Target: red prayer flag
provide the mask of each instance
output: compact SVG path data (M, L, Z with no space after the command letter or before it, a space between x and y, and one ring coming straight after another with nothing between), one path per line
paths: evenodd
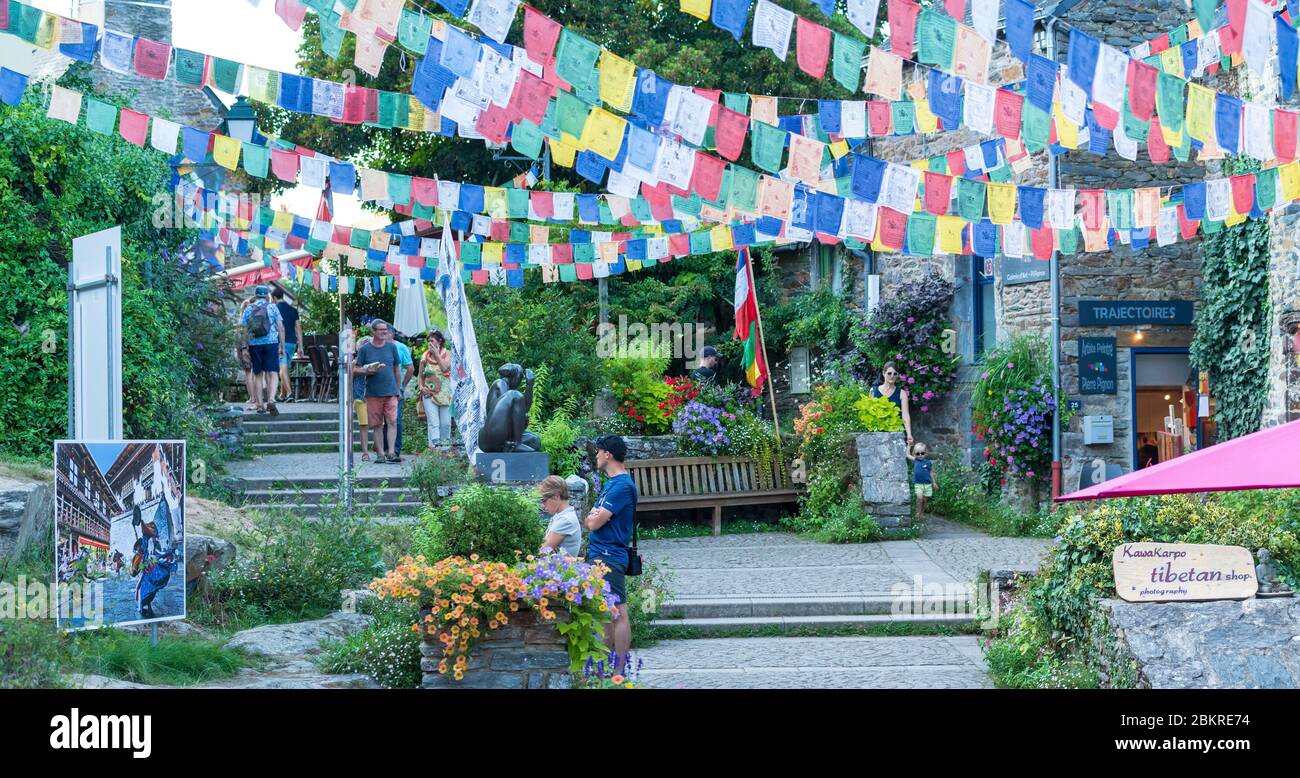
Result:
M510 124L506 110L494 104L489 104L488 108L480 112L475 125L476 130L490 141L494 143L504 143L507 138L506 134Z
M672 257L681 257L689 255L690 251L690 246L689 235L682 233L668 235L669 250Z
M717 117L717 125L715 131L715 144L719 154L729 160L736 161L741 154L749 124L749 117L744 114L719 106Z
M331 242L345 246L350 245L351 237L351 228L346 226L338 225L334 225L332 235Z
M580 280L591 280L593 277L593 270L592 263L588 262L580 262L575 265L576 276Z
M10 26L10 17L9 0L0 0L0 30L8 30Z
M1116 130L1119 120L1119 115L1117 111L1100 103L1093 101L1093 107L1094 117L1099 126L1112 131Z
M831 32L828 28L801 17L797 17L797 62L800 69L807 74L820 80L824 77L830 49Z
M1151 53L1156 54L1168 49L1170 45L1168 33L1164 33L1151 40Z
M653 219L660 221L670 220L674 218L671 200L665 186L661 184L652 186L642 181L641 188L642 196L649 202Z
M529 58L549 69L554 61L553 53L562 29L561 25L533 7L524 5L524 25L523 36L525 48Z
M411 180L411 195L413 200L420 205L431 207L438 205L437 188L436 181L423 177L413 176Z
M875 137L886 136L890 134L892 121L891 103L884 101L867 101L867 107L869 130L869 135Z
M355 124L368 122L377 123L378 94L377 90L363 87L349 85L345 87L344 112L342 122Z
M126 108L120 108L119 133L125 140L138 146L144 146L148 130L149 118L147 114L137 112Z
M698 87L694 87L693 90L695 94L707 98L712 102L717 103L721 98L722 90L718 89L709 89Z
M720 159L700 152L696 152L696 158L692 176L691 189L702 197L705 201L713 202L719 198L721 182L727 163Z
M962 22L965 14L965 0L944 0L944 6L948 15L959 22Z
M1196 236L1199 225L1199 220L1189 220L1186 216L1185 206L1181 204L1177 206L1177 214L1179 222L1180 235L1184 240L1188 240Z
M1137 119L1143 122L1149 122L1154 113L1156 94L1156 86L1159 73L1157 68L1133 58L1130 62L1127 77L1129 92L1130 109Z
M489 236L493 241L508 242L510 238L510 222L506 219L492 219L490 225L489 232Z
M901 57L910 58L914 48L916 26L920 10L920 6L912 0L889 0L888 4L889 38L892 52Z
M1030 230L1031 248L1034 258L1041 260L1049 260L1055 245L1055 230L1049 226L1045 225L1040 228Z
M170 44L150 40L142 37L137 37L134 55L134 68L140 75L157 80L162 80L166 78L170 61L171 48Z
M880 207L878 211L879 241L888 248L901 249L904 242L908 215L886 207Z
M1021 126L1024 99L1022 95L1003 89L999 89L996 94L994 110L995 114L995 130L1005 138L1019 138Z
M1171 154L1170 146L1164 140L1159 118L1153 115L1150 125L1147 142L1147 148L1151 161L1157 163L1164 163L1169 161Z
M1228 24L1219 29L1220 39L1220 46L1222 53L1230 55L1242 52L1244 28L1247 12L1247 0L1226 0Z
M301 26L307 10L307 8L294 0L276 0L275 5L275 13L294 31L298 31Z
M946 156L946 158L950 174L954 176L963 176L966 170L965 163L965 155L963 151L957 151L949 152Z
M1082 219L1087 230L1094 231L1102 227L1102 217L1105 207L1104 191L1100 190L1079 190Z
M490 271L486 270L475 270L471 272L471 277L473 284L482 286L488 284L490 279Z
M552 244L551 255L553 264L573 264L573 248L571 243Z
M1247 214L1252 210L1254 202L1255 176L1252 172L1246 174L1229 176L1232 192L1233 206L1237 214Z
M927 170L924 175L924 207L927 212L938 215L946 215L948 210L953 180L951 176Z
M296 183L298 171L299 158L296 153L272 148L271 155L271 167L274 174L283 181L290 183Z
M1300 114L1278 108L1274 112L1274 146L1277 159L1284 161L1292 161L1296 156L1298 119L1300 119Z
M554 217L553 193L548 191L535 191L530 194L530 200L532 209L541 219L549 219Z
M508 107L513 115L512 120L519 117L525 118L537 125L542 124L551 97L556 88L528 71L520 70Z

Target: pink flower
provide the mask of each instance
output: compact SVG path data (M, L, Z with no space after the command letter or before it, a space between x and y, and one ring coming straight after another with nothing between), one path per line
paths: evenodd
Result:
M923 413L928 411L928 405L922 405L920 409Z
M907 380L908 384L913 384L915 383L915 379L911 377L908 377Z
M1006 366L1009 369L1013 369L1015 365L1011 362L1008 362Z

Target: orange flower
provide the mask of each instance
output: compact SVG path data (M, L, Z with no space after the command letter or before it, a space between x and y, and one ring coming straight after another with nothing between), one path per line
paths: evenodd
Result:
M623 684L625 680L623 675L619 674L614 674L611 678L612 683L619 685Z

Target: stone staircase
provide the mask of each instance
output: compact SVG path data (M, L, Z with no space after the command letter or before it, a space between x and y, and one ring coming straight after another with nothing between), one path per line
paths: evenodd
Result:
M787 631L791 630L850 627L890 624L925 624L961 627L977 619L976 602L969 592L931 595L922 594L899 603L894 595L888 592L855 595L823 594L739 597L702 597L678 596L666 602L654 624L658 626L687 628L699 632L723 632L755 629Z
M242 423L245 450L256 456L285 453L337 452L339 439L337 410L319 410L319 404L309 408L298 408L293 403L279 406L280 415L256 414L245 416ZM354 430L354 450L359 450L359 430Z

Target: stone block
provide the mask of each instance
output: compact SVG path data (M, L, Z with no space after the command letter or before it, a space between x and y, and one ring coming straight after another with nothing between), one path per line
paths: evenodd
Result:
M548 649L540 647L527 647L520 649L509 649L492 652L489 661L490 669L500 671L567 670L569 662L567 651L560 649Z
M540 625L526 629L524 639L525 643L529 645L566 645L566 639L554 626L549 625Z
M549 455L543 452L515 452L505 453L483 452L475 459L475 468L478 476L491 483L514 482L523 482L534 483L543 479L549 474Z
M424 673L421 686L428 689L519 689L526 688L526 675L516 672L501 672L490 670L480 670L467 673L457 682L452 675L432 674Z

